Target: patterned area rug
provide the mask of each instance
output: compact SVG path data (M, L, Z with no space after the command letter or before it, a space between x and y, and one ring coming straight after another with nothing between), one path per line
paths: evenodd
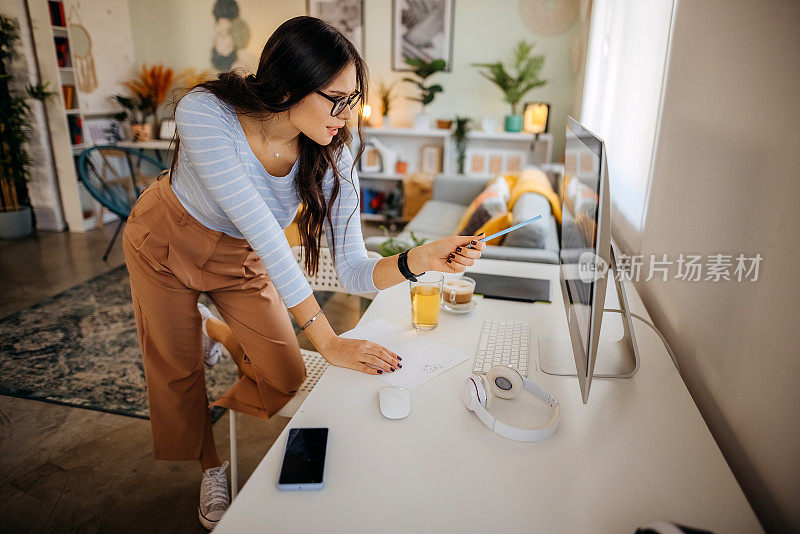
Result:
M44 401L147 419L149 412L144 376L131 299L128 274L124 265L28 308L0 320L0 394ZM213 368L205 367L207 393L210 400L220 397L237 379L237 367L226 354ZM217 421L226 410L215 406L212 410L213 421ZM207 296L202 295L201 300L214 310ZM329 295L318 295L321 306Z

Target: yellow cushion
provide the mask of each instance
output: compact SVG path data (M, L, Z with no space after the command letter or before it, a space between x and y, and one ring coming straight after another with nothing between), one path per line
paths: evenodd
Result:
M521 174L513 186L508 204L508 211L513 210L514 205L522 194L530 192L538 193L547 198L550 203L553 215L557 222L561 222L561 205L559 197L553 190L549 180L543 172L537 169L526 169Z
M487 236L503 230L511 226L512 218L511 213L507 212L492 218L481 226L476 233L476 235L484 231ZM505 235L494 238L486 243L488 245L501 245Z

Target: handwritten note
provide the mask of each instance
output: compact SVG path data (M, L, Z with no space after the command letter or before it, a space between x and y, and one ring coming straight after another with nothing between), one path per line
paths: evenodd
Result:
M468 356L447 346L428 338L424 334L410 328L401 326L383 319L379 319L359 326L343 334L342 337L354 339L365 339L379 344L401 356L403 367L392 373L385 373L379 376L391 385L400 386L411 389L467 360Z

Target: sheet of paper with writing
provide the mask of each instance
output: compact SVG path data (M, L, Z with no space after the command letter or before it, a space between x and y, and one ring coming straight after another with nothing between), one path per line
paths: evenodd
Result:
M411 389L467 360L468 356L454 349L428 338L424 334L410 328L401 326L383 319L378 319L341 334L342 337L369 340L381 345L401 356L403 367L394 372L377 375L389 384Z

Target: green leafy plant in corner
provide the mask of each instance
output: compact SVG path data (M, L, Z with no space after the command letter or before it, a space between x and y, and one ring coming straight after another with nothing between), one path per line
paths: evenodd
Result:
M428 78L438 72L445 70L446 64L445 59L437 59L427 62L418 58L411 57L405 59L406 64L412 67L412 71L416 78L408 77L404 77L403 80L413 84L417 87L418 92L418 96L408 98L421 103L423 108L432 103L437 93L441 93L444 89L440 84L426 85Z
M413 230L410 234L413 244L389 235L389 229L384 225L380 225L379 228L383 230L384 234L387 239L380 245L379 250L380 254L385 257L392 256L420 245L424 244L427 240L426 238L419 239L414 235Z
M457 171L460 175L464 173L465 154L467 143L467 133L471 119L467 117L455 117L455 128L453 132L453 136L455 143L457 155Z
M14 55L14 45L19 39L19 28L17 22L13 19L0 15L0 108L2 112L0 116L0 211L16 211L29 203L27 185L30 174L31 161L26 149L26 144L30 139L31 124L30 107L26 99L31 98L44 102L53 98L57 93L50 90L47 84L26 85L25 95L18 95L12 92L10 85L12 78L9 67L10 62Z
M512 53L512 58L507 68L502 62L488 63L472 63L472 66L481 68L480 74L498 86L504 94L504 101L511 105L512 114L517 114L519 102L531 90L545 85L547 81L538 77L546 57L542 54L532 55L535 44L523 40L518 42Z

